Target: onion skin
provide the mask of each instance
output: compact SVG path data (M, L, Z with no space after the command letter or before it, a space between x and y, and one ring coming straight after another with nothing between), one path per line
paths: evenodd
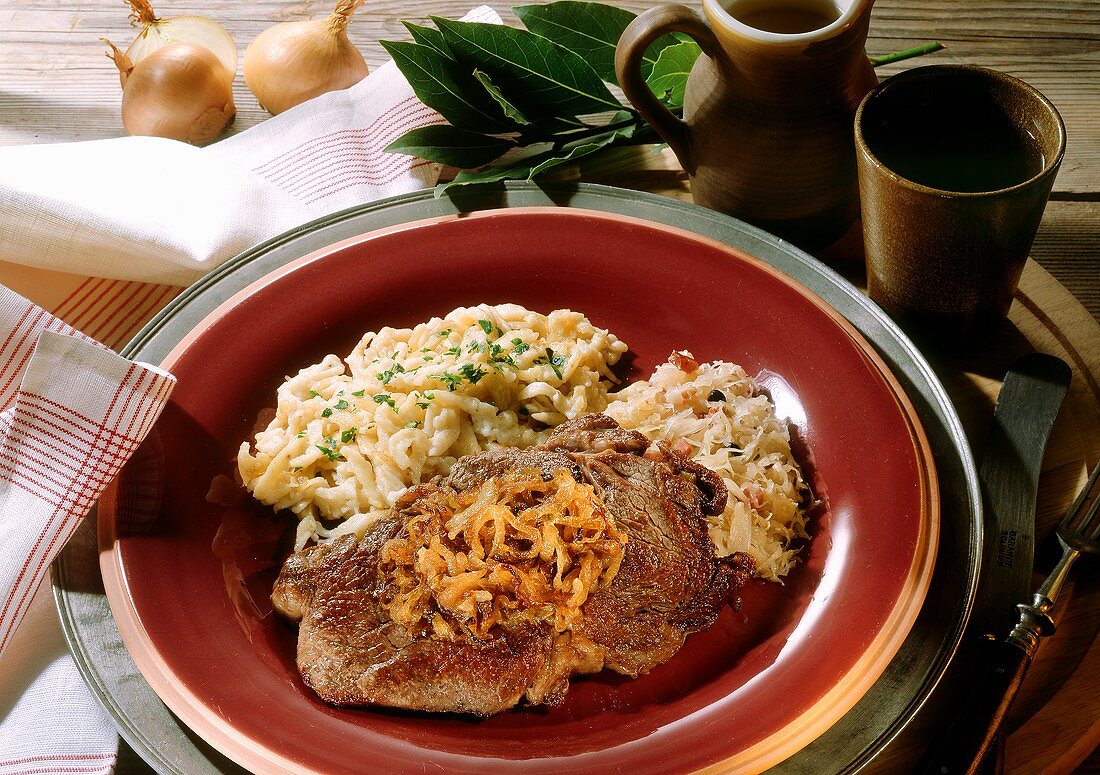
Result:
M333 15L326 19L281 23L267 29L251 42L245 51L243 69L245 82L264 108L275 115L321 94L350 87L367 76L368 68L360 52L347 38L346 29L350 14L361 4L362 0L342 0Z
M142 28L125 52L132 64L136 65L159 48L174 42L185 42L204 46L217 56L227 70L227 76L231 82L235 75L237 67L237 47L230 34L222 25L212 19L203 16L187 15L164 19L158 18L152 8L149 0L127 0L131 10L130 17L131 24Z
M169 138L197 145L203 145L216 139L235 116L236 112L225 67L215 55L204 47L189 43L172 43L160 48L132 67L125 79L122 103L122 122L128 134Z
M235 76L237 65L237 48L231 36L223 26L212 20L198 16L181 16L165 20L155 19L137 35L125 52L135 65L139 63L158 49L173 42L186 42L204 46L217 56L226 69L226 76L231 82Z

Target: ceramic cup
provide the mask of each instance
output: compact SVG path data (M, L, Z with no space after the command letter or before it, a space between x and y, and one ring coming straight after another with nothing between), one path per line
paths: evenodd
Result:
M865 97L855 115L855 133L869 296L899 321L933 329L989 327L1006 316L1065 150L1065 127L1054 105L1033 87L1004 73L973 66L943 65L916 68L885 80Z

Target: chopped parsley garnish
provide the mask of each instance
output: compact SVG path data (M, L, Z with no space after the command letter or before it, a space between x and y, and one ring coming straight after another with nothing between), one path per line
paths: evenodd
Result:
M364 396L365 392L365 390L359 390L352 393L352 395L356 397L360 397Z
M352 427L341 432L341 441L344 443L349 443L355 440L357 436L357 428Z
M490 343L488 346L489 357L489 365L497 371L503 371L502 364L515 367L517 365L510 354L505 353L504 348L495 343Z
M563 379L561 368L566 362L565 356L557 354L550 348L546 348L545 355L539 356L535 361L536 364L546 364L550 365L558 379Z
M477 322L482 329L486 335L490 335L493 331L494 326L491 321L484 319L479 319Z
M312 389L310 389L307 395L311 398L321 397L319 393Z
M335 444L334 440L330 438L326 438L325 441L328 446L315 445L325 456L329 461L336 461L342 457L335 449Z
M462 366L461 371L464 377L472 384L476 384L488 373L479 366L472 364L466 364Z
M327 418L331 416L333 412L333 408L325 408L321 413L322 418Z
M303 438L306 436L306 432L307 431L303 430L294 435L297 438Z
M380 405L386 404L396 411L396 406L394 401L389 394L379 394L372 397L373 402Z
M299 472L304 469L303 468L302 466L294 466L291 471L296 473Z
M442 381L450 392L454 391L462 380L461 376L456 375L446 372L438 376L438 379Z
M429 400L434 400L435 396L433 393L429 393L425 392L424 397Z
M510 341L514 345L513 354L519 355L530 349L529 345L519 338L515 338Z
M418 428L422 425L422 421L413 421L406 424L405 428L409 429L413 429Z
M345 410L350 406L346 400L341 399L335 404L333 408L337 410Z
M475 340L468 345L467 352L480 352L485 350L485 344Z
M425 355L424 358L425 361L429 361L429 362L434 360L433 356L429 355Z
M405 371L404 367L397 363L394 363L392 367L375 376L383 384L388 384L396 374L404 373Z
M450 348L445 352L448 354L456 357L461 354L461 347L456 346Z
M425 348L421 348L420 352L423 353L430 353L431 349L427 347L423 347Z
M426 402L418 402L417 401L416 406L423 409L427 409L430 405Z
M438 333L437 336L442 338L448 336L452 333L453 329L452 328L448 328L443 331Z

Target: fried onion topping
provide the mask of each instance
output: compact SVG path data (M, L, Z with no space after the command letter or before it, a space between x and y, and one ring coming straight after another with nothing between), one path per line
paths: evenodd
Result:
M559 469L549 478L534 470L516 471L488 479L480 487L461 492L443 486L414 501L406 508L406 531L383 546L380 569L387 584L386 608L392 620L410 627L428 626L433 637L450 640L491 638L493 627L511 627L524 622L549 622L558 633L570 629L580 618L582 606L592 593L609 585L618 571L627 539L589 483L578 483L567 470Z

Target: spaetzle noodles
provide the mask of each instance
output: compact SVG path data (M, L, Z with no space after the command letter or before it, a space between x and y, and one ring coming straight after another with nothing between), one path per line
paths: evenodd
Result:
M605 408L609 389L618 382L611 370L627 346L578 312L557 309L546 316L514 304L462 308L407 329L384 328L366 334L344 360L331 354L289 378L278 388L274 419L238 452L238 466L245 486L263 503L293 512L300 518L296 545L362 530L386 512L407 487L447 472L457 458L496 446L528 447L543 438L545 428Z

